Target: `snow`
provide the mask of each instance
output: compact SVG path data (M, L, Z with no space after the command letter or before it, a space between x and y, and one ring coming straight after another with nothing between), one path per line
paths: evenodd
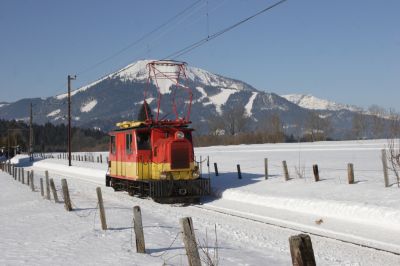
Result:
M217 162L220 174L217 178L211 168L210 173L214 197L207 198L202 205L183 207L172 205L161 205L149 200L131 197L125 192L116 192L103 186L108 164L74 162L72 167L67 167L67 160L47 159L35 161L32 165L23 154L16 157L11 161L29 169L34 169L36 186L39 178L44 176L44 170L48 170L59 190L60 178L67 178L72 200L77 208L73 213L66 213L61 205L42 200L39 193L29 192L29 188L0 172L0 192L3 197L0 203L0 234L3 238L0 242L0 264L10 265L23 264L55 264L59 265L94 264L112 264L161 265L165 262L174 265L188 265L180 236L178 218L192 216L198 242L208 238L209 248L214 246L213 227L217 225L220 265L290 265L288 237L301 232L311 233L317 265L400 265L400 256L360 246L364 245L393 252L400 253L400 241L398 237L400 229L399 190L396 185L384 188L380 153L387 144L387 140L357 141L219 146L195 148L195 156L210 157L210 166ZM136 254L131 243L132 208L139 204L142 209L147 252L146 256ZM98 215L93 209L96 204L95 189L98 185L102 188L106 209L107 222L111 230L104 232L100 230ZM354 164L356 184L347 184L347 166L350 162ZM291 180L284 181L281 163L283 159L287 161ZM312 165L318 163L321 181L313 181ZM264 158L268 158L269 168L268 180L264 176ZM239 180L236 173L236 164L240 164L243 178ZM204 162L202 168L203 175L208 176L208 170ZM392 184L396 181L391 174L390 180ZM107 152L102 152L103 158L107 157ZM301 179L296 173L303 173Z
M90 112L97 104L98 103L96 99L92 99L94 100L90 100L90 101L83 104L80 109L81 112Z
M208 97L212 103L216 106L216 109L219 114L222 114L221 106L225 104L230 96L231 95L237 92L237 90L233 89L227 89L221 88L221 92L215 95L211 96Z
M59 109L57 109L47 114L47 117L51 117L56 116L59 114L60 114L61 110Z
M311 95L294 94L291 94L287 95L282 95L282 97L295 104L307 109L318 110L325 110L336 111L343 110L356 111L360 111L361 109L357 107L348 105L345 105L337 103L323 99L321 99Z
M71 91L71 97L77 94L78 93L83 92L104 80L112 76L112 74L110 75L108 75L87 85L81 87L75 90ZM68 97L68 93L64 93L66 94L61 94L54 97L59 100L60 100L64 99Z
M95 85L108 78L118 78L123 81L136 81L146 83L149 75L147 64L156 60L139 60L119 70L89 84L81 87L71 92L71 96L73 96L80 92L86 91ZM186 69L186 73L189 80L200 82L202 84L208 86L212 86L236 90L240 90L244 89L244 83L242 82L220 76L199 68L188 66ZM160 92L163 94L169 94L171 85L175 84L175 81L165 78L163 79L158 79L157 82L160 88ZM177 71L171 67L163 66L158 66L157 69L170 72ZM61 94L55 97L56 99L61 100L66 98L69 94ZM155 74L160 77L159 73ZM151 81L155 84L154 80Z
M252 110L254 101L258 93L257 92L253 92L250 98L249 99L248 103L245 105L245 109L248 117L252 116Z
M207 97L207 93L205 91L203 87L199 87L199 86L195 88L201 93L201 97L197 100L199 102L203 100L203 99Z
M10 104L8 103L0 103L0 108L4 106L8 106Z

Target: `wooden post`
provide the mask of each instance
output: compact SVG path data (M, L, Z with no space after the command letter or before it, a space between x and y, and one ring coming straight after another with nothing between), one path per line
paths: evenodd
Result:
M66 179L61 179L62 189L64 201L64 205L66 210L68 211L72 211L72 206L71 202L68 188L67 181Z
M385 149L382 149L382 163L383 167L384 181L385 187L389 187L389 178L388 174L387 159L386 153Z
M238 179L242 179L241 169L240 168L240 164L237 164Z
M59 202L56 189L55 186L53 178L50 178L50 185L52 192L55 203L58 203Z
M102 154L99 155L100 161L101 165L103 160L102 159Z
M99 209L100 213L100 217L102 228L103 230L107 230L106 218L105 213L103 201L101 189L102 188L98 187L96 189L98 201Z
M34 182L34 172L32 169L31 171L30 180L31 178L30 182L30 186L32 191L35 191Z
M313 165L313 170L315 181L316 182L318 182L320 180L319 173L319 169L317 164Z
M350 184L354 184L354 168L352 163L349 163L348 166L348 183Z
M21 168L18 168L18 180L20 183L21 177Z
M24 175L25 170L23 168L22 172L21 181L23 185L25 183L25 179L24 181L25 177L24 178L25 173Z
M285 181L288 181L290 178L288 170L287 163L288 162L284 161L282 162L283 168Z
M30 171L27 171L27 177L26 182L27 180L27 186L30 186Z
M269 179L268 178L268 158L264 158L264 162L265 172L265 180Z
M291 258L292 256L292 262L293 266L316 266L315 258L311 240L310 236L305 234L299 234L301 235L291 236L289 239Z
M217 163L214 163L214 168L216 177L217 176L219 176L218 168Z
M196 241L195 236L192 219L189 217L184 217L186 218L181 218L180 221L181 228L183 235L183 240L188 258L188 261L190 266L201 266L201 263L199 254Z
M40 178L40 182L41 196L44 197L44 191L43 182L43 178Z
M134 221L134 228L136 243L136 249L137 253L145 253L145 242L143 229L142 222L141 210L139 206L135 206L133 209Z
M50 191L49 176L47 169L45 172L46 191L46 199L49 200L50 200Z

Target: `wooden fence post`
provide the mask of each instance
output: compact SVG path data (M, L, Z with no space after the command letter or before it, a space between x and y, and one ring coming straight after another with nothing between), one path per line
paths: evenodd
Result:
M293 266L316 266L315 258L311 240L310 236L305 234L299 234L301 235L291 236L289 239L290 247L290 251L292 259L292 262Z
M43 178L40 178L40 182L41 196L44 197L44 191L43 182Z
M50 178L50 185L53 195L53 196L55 203L58 203L59 202L56 189L55 186L53 178Z
M105 213L103 201L101 190L101 189L102 188L98 187L96 189L98 201L99 209L100 213L100 217L102 228L103 230L107 230L106 218Z
M349 163L348 166L348 184L354 184L354 167L352 163Z
M240 164L237 164L237 167L238 179L242 179L241 169L240 168Z
M28 182L26 182L27 186L30 186L30 171L27 171L27 177L26 181Z
M61 179L62 189L64 201L64 205L66 210L68 211L72 211L72 206L70 198L69 191L66 179Z
M47 170L45 172L46 191L46 199L49 200L50 200L50 189L49 178L49 174Z
M31 178L30 182L30 186L32 191L35 191L34 182L34 172L32 169L31 172L30 178Z
M181 228L183 235L183 240L188 258L188 261L190 266L201 266L201 263L199 254L196 241L195 236L192 219L189 217L184 217L186 218L181 218L180 221Z
M269 179L268 178L268 158L264 158L264 162L265 172L265 180Z
M218 176L219 176L218 167L216 161L214 164L215 175Z
M315 181L316 182L320 181L319 173L319 169L317 164L316 164L314 165L313 166L313 170Z
M137 253L145 253L145 242L143 229L142 220L141 210L139 206L135 206L133 209L134 221L134 228L136 243L136 249Z
M22 171L21 181L23 185L25 183L25 179L24 175L26 174L24 174L25 172L24 168Z
M288 181L290 178L288 170L287 163L288 162L284 161L282 162L283 168L285 181Z
M99 155L100 159L100 160L101 165L103 160L102 159L102 154Z
M388 174L387 159L386 153L385 149L382 149L382 163L383 167L384 181L385 187L389 187L389 178Z
M21 168L18 168L18 180L20 183L21 177Z

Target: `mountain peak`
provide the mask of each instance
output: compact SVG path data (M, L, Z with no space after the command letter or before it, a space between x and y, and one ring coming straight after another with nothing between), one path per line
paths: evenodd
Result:
M318 98L312 95L308 94L290 94L286 95L282 95L282 97L293 103L302 107L306 109L317 110L322 110L337 111L342 110L357 111L355 112L360 111L360 108L354 106L342 104L331 101L324 99Z
M241 81L221 76L199 68L191 66L186 66L186 77L191 81L204 86L211 86L234 90L242 90L247 89L254 90L251 86ZM71 92L71 96L88 89L108 78L114 78L126 81L147 82L148 77L149 75L147 65L149 63L156 60L145 59L143 60L139 60L126 66L119 70L103 77L87 85L81 87ZM163 82L163 88L161 88L162 93L169 93L169 87L174 83L171 81L169 82ZM54 97L59 100L66 98L68 94L62 94Z

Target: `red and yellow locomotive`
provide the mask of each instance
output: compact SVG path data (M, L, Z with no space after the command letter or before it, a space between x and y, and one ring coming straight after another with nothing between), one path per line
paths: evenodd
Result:
M157 111L155 120L150 114L149 106L145 99L143 107L146 115L145 121L127 121L116 124L118 128L110 133L109 169L106 178L106 185L111 186L116 190L126 190L129 194L144 197L150 197L159 202L171 203L176 202L197 202L201 196L210 195L210 183L208 178L202 178L195 160L192 138L193 129L189 127L190 122L191 92L187 87L181 84L179 80L185 77L185 63L170 61L155 61L148 64L149 76L149 84L153 79L158 88ZM162 94L158 85L157 79L166 79L173 83L175 90L184 87L189 93L188 111L186 117L179 117L178 110L173 100L173 109L175 113L175 120L159 119L161 98Z

